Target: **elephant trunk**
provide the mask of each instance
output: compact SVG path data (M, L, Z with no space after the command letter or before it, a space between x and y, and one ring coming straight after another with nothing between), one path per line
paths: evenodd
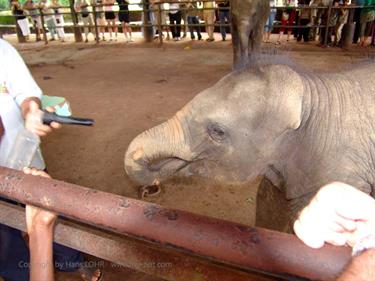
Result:
M163 123L142 133L133 140L129 146L125 156L125 169L130 178L137 183L141 185L152 185L163 179L168 177L188 164L191 157L190 149L186 143L183 128L178 113L173 118Z

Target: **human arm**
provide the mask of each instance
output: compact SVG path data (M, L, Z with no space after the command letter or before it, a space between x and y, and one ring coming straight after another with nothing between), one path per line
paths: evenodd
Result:
M375 280L375 249L371 249L373 250L368 250L358 256L353 258L343 273L339 277L336 281L364 281Z
M27 205L26 208L26 220L27 230L29 237L30 261L30 281L54 281L53 249L53 234L54 226L57 216L53 213L33 206ZM49 177L49 175L42 171L27 168L23 170L27 174L38 176Z
M47 134L53 128L60 127L55 123L50 127L42 124L42 113L40 109L41 105L40 98L41 100L42 92L34 80L21 57L15 49L11 45L6 42L2 42L2 44L7 45L3 48L3 52L2 58L5 58L2 62L5 69L7 70L5 74L5 79L10 94L20 109L25 122L25 128L41 136Z

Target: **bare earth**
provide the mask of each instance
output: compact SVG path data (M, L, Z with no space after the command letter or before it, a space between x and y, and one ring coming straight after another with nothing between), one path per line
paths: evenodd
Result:
M139 38L136 43L127 46L122 42L114 44L79 44L69 43L62 45L58 42L45 47L41 44L29 43L15 46L20 50L34 77L46 95L63 96L70 101L75 116L95 118L95 128L72 127L66 126L43 140L43 150L50 174L55 178L84 186L131 197L138 198L138 188L131 183L124 171L123 158L130 141L141 132L168 119L180 108L202 90L212 85L231 70L232 53L230 43L218 41L213 43L184 41L178 43L168 42L162 49L155 44L144 44ZM258 180L241 186L225 186L200 179L176 180L163 184L163 191L159 196L149 200L168 207L181 209L214 217L251 225L254 223L255 200ZM306 68L318 70L341 70L368 58L367 52L374 54L374 49L361 50L356 48L348 53L337 49L320 49L313 44L301 45L290 43L281 46L290 58ZM109 271L106 280L157 280L154 278L130 271L126 278ZM60 274L58 280L79 280L71 274ZM8 37L10 41L14 42L14 38Z

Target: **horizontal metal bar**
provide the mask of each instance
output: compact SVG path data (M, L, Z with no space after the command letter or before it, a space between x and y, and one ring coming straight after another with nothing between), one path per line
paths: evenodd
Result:
M177 281L204 281L208 280L213 281L251 281L255 279L260 281L265 278L261 276L223 267L210 263L205 262L200 259L181 254L177 254L127 237L117 235L112 233L88 226L71 222L63 219L59 219L56 225L54 233L54 241L58 243L78 250L96 257L115 263L113 267L118 268L121 266L134 269L166 280ZM8 203L0 201L0 222L14 228L18 229L22 231L26 231L25 222L25 213L24 208Z
M1 167L0 172L0 195L23 203L45 208L67 217L105 229L157 244L163 247L203 257L206 259L246 270L257 270L279 275L291 275L304 277L316 280L332 280L342 271L350 259L350 249L346 247L336 247L328 245L318 251L307 247L293 235L248 226L189 213L184 211L168 209L158 205L87 188L60 181L26 175L21 172Z

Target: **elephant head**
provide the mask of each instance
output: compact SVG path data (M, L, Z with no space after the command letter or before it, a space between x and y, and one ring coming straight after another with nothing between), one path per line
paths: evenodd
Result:
M304 85L301 76L289 66L263 64L232 73L223 78L212 87L201 92L195 98L179 111L171 119L160 125L143 132L132 141L125 155L125 169L131 179L142 185L150 185L157 181L161 181L175 174L190 175L196 175L213 178L225 182L243 182L262 174L267 167L279 157L279 150L289 133L299 128L302 114Z

